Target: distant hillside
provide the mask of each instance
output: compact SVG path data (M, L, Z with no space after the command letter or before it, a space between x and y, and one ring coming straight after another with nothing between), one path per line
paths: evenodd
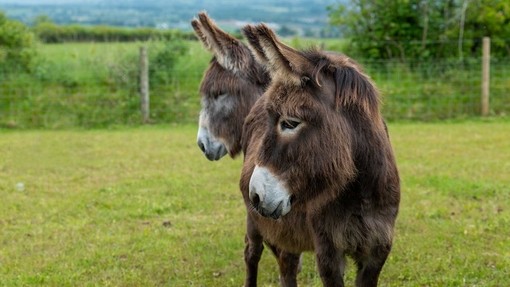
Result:
M233 31L247 22L264 22L272 24L277 28L282 28L289 33L296 33L300 35L321 36L328 32L328 17L326 7L340 1L336 0L282 0L278 1L268 0L247 1L231 0L152 0L148 1L130 0L73 0L0 0L0 10L5 11L8 16L22 21L29 24L39 15L47 15L55 22L59 24L106 25L138 27L150 27L190 29L189 21L200 11L205 10L225 28Z

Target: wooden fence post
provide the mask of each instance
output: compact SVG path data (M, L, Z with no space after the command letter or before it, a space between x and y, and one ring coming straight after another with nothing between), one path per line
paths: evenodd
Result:
M490 37L483 37L483 44L482 67L482 82L481 89L482 87L481 96L481 115L486 117L489 113L489 100L490 78Z
M150 119L150 108L149 85L149 65L148 61L147 48L143 45L140 49L140 99L142 119L142 123L148 123Z

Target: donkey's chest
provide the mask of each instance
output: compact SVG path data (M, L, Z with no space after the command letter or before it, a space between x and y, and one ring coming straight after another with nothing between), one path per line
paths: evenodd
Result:
M310 251L314 250L313 239L311 231L308 226L306 220L306 213L300 213L290 214L277 220L266 218L261 216L255 212L250 212L250 216L256 224L257 228L263 237L265 241L289 252L298 253L305 251Z

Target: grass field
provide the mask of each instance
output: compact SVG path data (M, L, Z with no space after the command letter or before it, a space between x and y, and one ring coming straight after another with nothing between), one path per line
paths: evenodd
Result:
M200 103L198 91L201 78L211 58L210 54L204 50L198 41L187 41L185 51L171 64L168 54L173 52L169 43L159 42L129 43L85 43L41 44L38 49L39 57L33 74L18 74L7 78L0 74L0 127L27 128L109 127L117 125L136 125L141 123L139 89L139 47L147 46L151 64L150 71L151 118L154 123L191 123L197 118ZM156 58L166 52L167 58L161 59L165 67L159 67Z
M195 145L195 125L178 125L104 130L19 131L0 129L0 286L242 286L244 273L243 260L245 213L238 186L241 159L209 163ZM510 250L510 120L492 120L425 124L411 123L393 123L389 127L402 178L402 195L401 210L397 223L394 248L380 278L380 286L509 286ZM269 252L265 252L261 261L260 286L278 286L277 266ZM303 270L299 275L300 286L321 286L314 264L313 254L305 254ZM350 263L346 277L348 286L353 286L353 267Z

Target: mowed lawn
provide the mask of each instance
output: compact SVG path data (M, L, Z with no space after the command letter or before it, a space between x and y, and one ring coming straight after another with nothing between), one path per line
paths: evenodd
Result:
M105 130L31 131L0 131L0 286L242 286L244 274L243 250L244 245L245 212L238 187L238 181L242 160L226 158L218 162L208 162L195 144L196 126L154 126ZM451 123L391 123L389 127L402 179L402 198L394 247L380 277L380 286L510 286L510 120L477 120ZM278 286L277 265L267 248L260 263L259 286ZM305 254L299 280L300 286L321 286L312 254ZM347 286L353 286L354 266L350 261L346 278Z

